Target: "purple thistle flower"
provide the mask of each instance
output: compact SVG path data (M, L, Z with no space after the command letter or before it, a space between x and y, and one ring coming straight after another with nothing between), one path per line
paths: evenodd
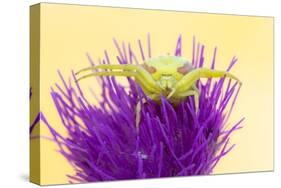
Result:
M59 72L64 87L56 83L56 88L51 90L51 95L63 125L69 134L65 137L60 134L50 125L45 117L41 114L42 121L47 125L60 149L60 153L72 164L77 174L68 175L70 182L85 182L115 180L166 177L210 174L220 159L232 149L234 145L228 146L231 133L239 128L243 118L226 131L225 128L239 92L240 86L224 78L214 80L210 79L197 81L197 86L200 90L199 105L199 112L195 113L194 97L190 97L176 106L171 105L163 96L161 100L161 104L157 104L145 96L141 89L131 78L127 78L128 82L128 88L118 83L114 77L97 77L99 82L102 89L102 99L96 105L84 96L83 90L76 81L70 80L68 84ZM139 63L152 56L149 34L146 52L140 39L138 41L140 58L132 51L130 43L121 45L114 39L114 43L119 54L116 59L120 64ZM196 67L202 67L204 63L204 45L196 44L194 38L192 64ZM141 104L141 119L138 131L135 125L136 105L141 98L146 98L146 102ZM174 54L180 57L182 50L182 39L180 35L177 42ZM99 63L111 63L108 55L105 50L105 56ZM228 70L237 62L235 56L230 63ZM216 49L215 49L211 68L214 69L215 63ZM90 61L94 66L94 63L88 55ZM75 76L72 72L73 80L76 80ZM222 88L226 84L226 89Z

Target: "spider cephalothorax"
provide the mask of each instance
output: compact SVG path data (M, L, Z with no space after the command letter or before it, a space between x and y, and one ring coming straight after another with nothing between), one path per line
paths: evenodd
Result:
M194 96L196 111L198 110L199 104L199 91L196 86L196 81L201 78L228 77L237 80L241 85L241 82L235 76L228 72L204 68L194 68L190 62L183 57L166 55L167 56L159 56L146 60L142 65L132 64L102 64L85 68L76 73L77 74L91 70L97 70L79 78L78 81L92 76L117 76L134 77L136 82L140 85L146 95L153 100L157 102L161 101L161 96L165 97L174 105L178 104L178 102L185 99L189 96ZM140 102L137 103L136 110L136 127L139 127L140 117Z

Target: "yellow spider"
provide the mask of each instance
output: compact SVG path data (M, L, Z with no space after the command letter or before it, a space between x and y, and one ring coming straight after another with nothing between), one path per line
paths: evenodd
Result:
M237 78L229 72L216 70L205 68L194 68L188 60L182 57L169 55L165 56L159 56L146 60L142 65L132 64L102 64L85 68L77 72L76 74L91 70L103 70L90 73L79 78L77 81L93 76L116 76L133 77L135 80L141 87L146 95L154 101L159 102L161 95L167 98L167 100L173 104L176 104L180 101L185 99L189 96L194 96L196 112L199 106L199 93L200 93L195 84L197 80L201 78L228 77L237 80L241 84L238 78ZM140 101L136 107L136 126L138 127L140 120Z

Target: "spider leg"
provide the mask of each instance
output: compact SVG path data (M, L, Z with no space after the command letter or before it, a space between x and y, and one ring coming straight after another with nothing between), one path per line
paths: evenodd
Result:
M100 64L102 65L93 66L85 68L77 72L76 75L88 70L108 69L110 70L108 71L101 71L105 73L108 72L112 72L112 73L100 75L96 75L96 73L88 74L90 75L85 77L96 76L120 76L131 77L135 77L136 81L140 84L142 88L150 93L161 93L161 89L157 84L149 73L143 68L138 65L126 64L127 65L110 64L112 65L104 64ZM134 73L134 75L126 74L128 73ZM121 73L123 72L127 72L123 75ZM83 79L83 77L81 77L79 80ZM111 71L113 70L118 70L116 71Z
M90 77L95 76L113 76L130 77L134 77L136 80L140 85L144 91L148 93L149 92L154 93L152 92L157 92L156 88L155 88L148 83L146 82L145 78L141 76L135 72L125 71L103 71L99 72L94 72L81 77L77 79L77 82Z
M215 78L228 77L238 81L241 86L242 82L236 77L232 74L226 71L221 71L204 68L200 68L192 71L187 74L180 80L178 82L175 86L174 88L174 92L172 93L181 92L182 92L190 89L198 79L203 78Z
M199 93L199 90L195 84L191 87L195 90L195 91Z
M139 127L141 115L141 100L139 101L138 102L136 106L136 119L135 119L137 131L139 130Z
M136 117L135 119L137 131L139 130L139 126L141 118L141 105L142 101L143 103L147 102L144 98L143 100L139 100L137 103L136 108ZM149 94L148 97L155 101L158 101L160 97L159 96L158 94Z
M113 70L115 69L126 70L135 71L137 69L137 65L129 64L122 64L124 65L118 64L101 64L99 65L87 67L83 69L82 69L75 73L77 75L83 72L90 70L107 69Z
M128 64L122 64L124 65L118 64L99 64L101 65L93 66L82 69L76 73L76 75L80 74L82 72L89 70L107 69L112 70L125 71L129 71L136 72L142 76L145 77L147 82L152 84L153 86L155 83L155 82L149 73L144 69L138 65Z

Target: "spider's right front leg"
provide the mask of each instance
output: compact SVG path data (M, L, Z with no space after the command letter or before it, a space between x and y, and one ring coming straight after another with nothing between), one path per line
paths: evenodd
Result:
M100 64L100 65L88 67L80 70L75 74L77 75L83 72L90 70L97 70L102 69L103 71L91 73L78 79L78 81L88 77L95 76L119 76L130 77L134 77L137 82L139 83L143 90L148 91L148 93L161 93L161 88L160 88L152 77L150 73L140 66L139 65L127 64L119 65L121 64Z

